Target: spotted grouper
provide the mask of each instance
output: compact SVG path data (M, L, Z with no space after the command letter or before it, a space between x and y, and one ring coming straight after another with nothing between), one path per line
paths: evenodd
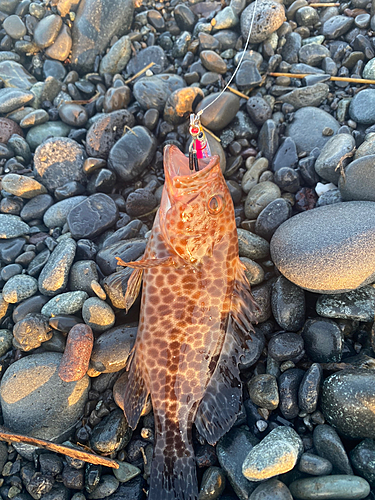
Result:
M124 411L129 424L134 429L137 425L147 398L150 393L155 419L155 445L150 477L149 500L198 500L198 488L194 452L192 444L192 424L196 425L198 432L212 445L233 425L240 407L241 387L238 364L250 337L255 306L243 265L239 260L238 245L233 203L221 171L218 156L199 160L199 171L193 173L189 168L189 161L176 146L166 146L164 154L165 184L160 205L143 260L120 264L135 268L128 283L126 298L128 309L137 297L143 279L140 319L136 342L128 365L129 377L124 397Z

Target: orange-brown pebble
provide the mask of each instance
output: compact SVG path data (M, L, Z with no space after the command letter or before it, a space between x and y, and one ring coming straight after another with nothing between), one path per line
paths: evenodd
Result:
M59 376L63 381L68 382L77 381L84 377L87 372L93 346L94 338L92 330L87 324L78 324L73 326L69 332L65 349L59 368Z

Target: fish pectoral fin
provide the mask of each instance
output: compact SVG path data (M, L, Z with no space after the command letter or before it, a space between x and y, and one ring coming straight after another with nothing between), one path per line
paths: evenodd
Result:
M135 301L139 293L141 286L143 274L143 269L135 269L130 276L128 282L124 300L125 302L125 309L127 313Z
M129 369L129 377L124 396L124 413L130 427L134 430L137 426L139 420L148 398L149 392L147 388L140 368L137 362L137 358L136 354L132 357Z
M175 266L175 262L173 258L169 256L163 258L147 259L143 259L138 261L128 262L124 262L120 257L116 257L118 265L130 267L136 269L148 269L160 266L166 267L171 266Z
M226 331L222 333L225 337L216 365L213 369L211 378L198 408L195 420L195 424L199 432L213 446L233 425L237 417L241 402L242 390L238 365L244 352L251 340L252 324L254 320L254 312L258 307L253 300L243 264L238 259L237 276L234 286L231 311L228 316Z

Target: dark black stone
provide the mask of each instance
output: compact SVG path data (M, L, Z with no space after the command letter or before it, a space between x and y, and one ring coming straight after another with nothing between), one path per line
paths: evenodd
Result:
M245 370L251 367L257 362L261 355L265 345L265 339L264 335L260 329L255 326L254 328L254 332L251 333L251 340L247 341L247 348L241 358L240 366L240 370Z
M337 324L332 320L320 318L309 319L306 323L302 332L302 336L304 343L306 353L313 362L323 363L336 362L340 362L343 346L343 341L341 331Z
M244 90L250 89L252 87L259 84L262 80L262 78L254 61L250 61L245 59L242 63L236 75L235 81L239 89Z
M56 330L60 331L64 333L68 333L72 327L78 324L82 323L82 319L79 318L75 316L62 314L62 315L55 316L49 319L49 325Z
M142 476L137 476L137 477L125 483L120 484L120 485L116 492L107 497L106 496L106 500L144 500L144 490L146 487L145 481Z
M291 332L281 333L274 336L270 339L268 346L268 354L274 359L279 362L281 362L299 357L302 352L303 352L304 344L303 340L301 336L295 333ZM287 284L281 283L278 288L286 288Z
M132 435L132 431L125 418L122 410L118 408L105 417L99 424L94 427L90 440L90 446L95 452L102 453L107 453L120 450L128 444Z
M130 217L134 217L141 216L145 214L149 213L156 207L158 203L156 198L154 194L148 189L140 188L129 194L129 195L126 201L126 211Z
M375 443L373 439L365 439L358 444L350 453L351 462L355 470L358 474L366 479L370 484L373 489L375 486Z
M76 256L77 260L94 260L95 257L98 250L98 249L94 242L91 241L87 239L82 239L77 242Z
M324 424L320 425L317 425L313 433L313 442L318 454L322 457L325 458L331 462L333 466L333 474L353 474L352 468L349 462L348 456L345 450L340 438L335 430L329 425Z
M63 484L67 488L75 490L82 490L84 487L84 469L77 469L69 466L65 466L62 475Z
M85 189L84 186L76 181L71 181L57 188L54 193L57 200L59 201L68 198L80 195L85 193Z
M292 212L292 208L290 203L283 198L278 198L267 205L258 216L256 221L255 228L255 233L265 239L269 241L276 230L281 224L291 217Z
M27 222L34 219L41 219L48 208L54 204L53 197L48 194L40 194L27 202L22 209L20 215L23 220Z
M294 284L282 276L280 276L274 284L272 290L271 305L274 317L278 324L285 330L295 332L299 330L303 326L305 318L305 295L304 290ZM298 340L302 345L303 349L303 339L298 335ZM281 339L277 337L272 337L277 344L277 338L280 343ZM271 354L273 358L280 360ZM298 356L298 354L294 354L292 357ZM292 358L283 358L283 360Z
M272 110L268 102L264 100L261 96L253 96L248 99L246 105L246 109L250 117L257 126L262 126L266 121L272 117Z
M26 242L26 241L22 236L17 238L10 239L4 240L0 240L0 259L3 263L8 264L13 263L15 260L21 253Z
M47 262L49 258L51 252L47 249L45 249L39 253L35 258L33 258L27 268L27 271L30 276L37 277Z
M116 204L107 194L97 193L92 195L82 202L75 206L73 208L68 214L67 221L73 238L77 239L84 238L94 238L116 223L118 216L118 210Z
M313 413L317 408L319 395L320 393L320 388L323 376L323 369L319 363L313 363L310 368L306 372L299 387L298 400L298 404L300 409L309 413Z
M29 298L17 305L13 311L12 318L15 323L20 321L25 318L27 314L32 313L40 313L42 308L49 299L50 298L40 295L36 295Z
M277 130L276 124L272 119L268 119L264 123L259 133L258 140L258 145L263 157L267 158L271 163L278 148L279 142L279 138ZM253 121L256 122L252 116Z
M167 65L167 59L166 55L164 51L160 46L155 45L146 48L142 50L134 57L130 60L126 68L126 72L130 75L134 75L140 71L151 62L155 63L152 68L152 71L155 75L163 72Z
M117 256L126 262L135 261L144 253L146 245L146 240L142 239L136 239L138 240L126 241L121 241L118 243L114 244L99 251L96 258L96 261L105 276L107 276L115 272L118 265Z
M292 419L298 416L299 411L298 400L298 391L300 383L305 373L302 369L294 368L288 370L281 374L278 380L280 400L279 408L283 416L287 419Z
M192 31L197 21L197 17L187 5L181 3L176 6L174 10L174 17L177 24L181 31Z
M272 167L272 171L276 172L280 169L286 167L294 168L298 162L298 158L296 146L292 138L287 137L282 143L277 151L273 160Z
M138 235L140 230L142 226L142 222L138 219L134 219L111 235L103 242L103 247L101 248L106 248L114 244L124 240L128 240L134 238Z
M292 168L286 167L282 167L275 172L274 177L274 182L280 187L282 191L284 191L292 193L296 193L300 188L300 181L299 176L297 171Z

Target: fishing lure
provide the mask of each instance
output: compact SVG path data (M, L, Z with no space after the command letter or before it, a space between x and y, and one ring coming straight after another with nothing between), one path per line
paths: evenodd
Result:
M190 161L176 146L168 145L164 151L165 182L161 201L143 259L135 262L121 264L134 268L128 284L126 299L128 309L137 297L143 278L143 287L140 318L136 342L129 364L129 378L124 397L124 411L129 424L134 429L137 425L143 408L150 393L155 417L155 445L150 478L149 500L198 500L198 489L191 431L194 422L201 435L211 444L215 444L233 425L240 407L241 387L238 364L249 340L255 308L245 270L238 257L238 241L232 200L221 171L218 156L197 159L198 169L191 170Z

